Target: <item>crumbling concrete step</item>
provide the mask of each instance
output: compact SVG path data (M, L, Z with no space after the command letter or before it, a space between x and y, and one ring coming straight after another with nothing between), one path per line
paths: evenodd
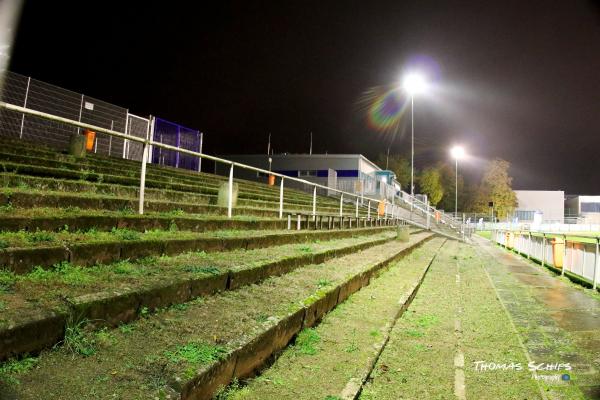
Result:
M119 398L142 399L156 398L209 399L220 386L228 384L234 377L243 378L260 368L271 355L285 347L302 328L313 324L334 307L368 284L375 274L390 263L402 257L429 238L430 234L425 233L412 236L410 243L388 243L317 265L310 265L282 276L270 278L262 283L208 297L185 308L173 308L141 319L123 328L77 337L90 346L83 351L87 356L69 353L68 346L43 354L34 364L36 368L23 368L11 377L20 381L18 385L3 384L3 395L8 398L35 399L84 398L89 395L99 399Z
M63 267L59 270L43 274L38 271L20 278L7 276L4 280L4 292L0 296L4 308L0 323L0 359L24 353L37 351L54 344L63 337L66 321L88 319L95 326L113 326L136 319L144 307L151 310L173 304L186 302L200 296L257 283L269 277L285 274L304 265L319 263L394 240L396 235L392 232L387 231L375 234L320 242L313 242L252 250L239 250L224 254L191 253L134 264L128 262L90 268L83 270L72 267Z

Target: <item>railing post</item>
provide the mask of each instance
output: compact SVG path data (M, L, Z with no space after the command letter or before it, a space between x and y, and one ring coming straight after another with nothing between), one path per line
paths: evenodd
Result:
M146 166L148 158L148 153L149 147L148 143L150 131L150 125L151 125L150 121L152 120L152 116L150 116L149 122L146 135L146 140L143 145L142 160L141 170L140 177L139 202L138 210L139 214L143 214L144 210L145 181L146 173Z
M567 244L566 235L563 235L564 242L563 243L563 260L561 270L561 276L564 276L566 265L566 249Z
M340 218L343 214L343 193L341 193L340 196L340 210L339 212Z
M596 290L598 281L599 279L600 266L599 261L600 251L600 247L599 238L596 238L595 249L595 255L593 283L593 289Z
M315 185L313 192L313 208L312 210L313 220L316 221L316 208L317 192L317 188Z
M367 219L370 220L371 216L371 209L370 204L371 206L371 202L372 201L368 200L368 204Z
M546 237L544 232L543 236L542 245L542 250L541 265L543 266L545 265L546 249Z
M280 201L279 208L279 218L282 219L283 217L283 202L284 184L284 179L285 178L281 177L280 190L280 198L279 203Z
M23 107L26 108L27 108L27 104L29 91L31 79L31 77L28 77L26 91L24 99L24 103ZM20 134L19 138L22 140L24 127L25 113L23 113L22 116L20 130Z
M356 202L355 217L358 218L359 216L359 198L357 195Z
M232 163L230 167L229 179L228 184L228 218L232 218L232 209L233 201L232 203L233 191L233 180L234 164Z

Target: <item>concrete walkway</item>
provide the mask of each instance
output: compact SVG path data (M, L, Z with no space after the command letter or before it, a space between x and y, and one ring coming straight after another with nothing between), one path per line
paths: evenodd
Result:
M590 290L573 284L542 267L497 246L487 240L474 235L474 241L479 244L478 250L485 261L485 267L495 287L499 298L505 306L517 329L531 361L536 364L545 363L545 366L560 363L569 363L573 370L540 371L539 377L549 399L568 399L575 398L600 399L600 296Z

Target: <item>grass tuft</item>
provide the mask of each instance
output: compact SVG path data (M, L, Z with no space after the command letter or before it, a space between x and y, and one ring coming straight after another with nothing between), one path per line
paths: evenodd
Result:
M294 346L295 350L302 354L309 355L313 355L317 354L318 350L316 346L320 341L321 339L319 335L314 328L306 328L299 333L296 339Z

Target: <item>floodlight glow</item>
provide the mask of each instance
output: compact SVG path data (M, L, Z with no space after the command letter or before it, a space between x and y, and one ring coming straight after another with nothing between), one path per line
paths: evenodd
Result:
M465 151L463 147L461 146L455 146L451 149L451 153L452 157L458 160L463 158L465 154Z
M412 96L423 92L426 90L427 84L425 77L421 74L417 73L408 73L403 79L402 85L405 90Z

